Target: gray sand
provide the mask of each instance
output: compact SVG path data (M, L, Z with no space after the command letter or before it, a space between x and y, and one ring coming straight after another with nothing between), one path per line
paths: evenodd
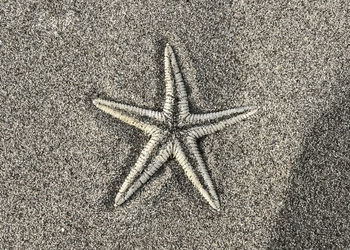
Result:
M0 204L0 248L33 249L67 248L71 249L142 248L201 248L277 249L306 248L350 248L350 155L349 10L347 1L318 1L314 5L304 1L243 1L219 1L215 6L209 1L151 1L146 5L129 1L101 1L94 3L67 0L56 3L24 1L0 1ZM254 117L202 140L200 145L222 204L221 213L214 212L185 177L179 165L172 160L146 185L121 207L112 207L115 195L148 138L141 132L110 117L93 106L91 100L98 95L130 104L157 109L161 108L164 92L163 49L168 41L174 48L190 93L192 111L203 112L245 105L258 105L262 108Z

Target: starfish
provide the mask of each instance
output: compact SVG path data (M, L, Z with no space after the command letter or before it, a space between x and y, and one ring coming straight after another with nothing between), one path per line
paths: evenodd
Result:
M112 101L100 99L94 99L93 104L98 108L116 118L143 131L150 139L141 152L135 164L131 169L115 198L115 206L121 205L155 174L155 173L168 159L173 158L180 164L183 169L185 174L191 182L213 209L220 210L220 203L212 181L209 175L203 159L200 153L197 143L198 139L221 130L252 115L257 112L257 107L253 106L240 107L202 114L194 114L190 112L188 98L183 78L181 73L173 50L171 46L167 43L164 53L165 81L165 100L162 112L147 109Z

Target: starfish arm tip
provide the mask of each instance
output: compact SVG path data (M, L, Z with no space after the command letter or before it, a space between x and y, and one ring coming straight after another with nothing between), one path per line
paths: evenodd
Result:
M220 202L217 200L215 200L212 205L212 206L216 211L220 211Z
M259 106L252 106L251 110L252 114L254 114L258 112L260 108Z
M171 57L173 54L174 54L172 46L168 43L166 44L166 48L169 52Z
M124 203L124 200L122 199L116 199L114 205L116 207L117 207Z
M259 106L254 105L252 106L248 106L244 108L246 108L245 112L250 114L249 115L249 116L254 114L258 112L261 107Z
M220 204L218 200L210 200L212 199L208 200L208 198L207 201L208 201L210 206L211 206L211 208L217 211L220 211Z
M93 99L92 102L95 106L98 106L100 103L101 99L100 99L96 98L98 99Z

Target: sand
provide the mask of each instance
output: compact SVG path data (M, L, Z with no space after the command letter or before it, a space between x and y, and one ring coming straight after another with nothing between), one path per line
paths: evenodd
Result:
M257 1L171 1L62 1L23 1L0 1L0 249L7 249L237 249L350 249L350 154L349 9L347 1ZM192 112L205 112L246 105L257 105L261 107L257 115L214 135L210 135L200 141L201 149L221 201L221 212L214 212L187 179L177 162L168 162L156 176L122 206L114 208L113 202L115 195L148 138L141 132L103 113L92 104L92 98L107 97L116 101L154 109L162 108L164 92L163 49L166 43L171 44L176 52L190 95Z

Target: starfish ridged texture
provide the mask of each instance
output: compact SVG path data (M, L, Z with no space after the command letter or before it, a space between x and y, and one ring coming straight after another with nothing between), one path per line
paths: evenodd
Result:
M165 48L164 56L165 76L165 100L162 112L154 111L116 102L94 98L93 102L96 107L118 119L143 131L151 138L141 152L139 157L126 178L115 198L115 206L121 205L131 196L146 182L152 177L155 173L168 159L173 158L180 164L188 178L199 192L210 205L214 209L219 210L220 204L218 197L198 147L197 142L198 139L207 135L212 134L223 129L256 113L257 107L251 106L228 109L221 111L202 114L194 114L190 113L188 99L183 78L178 65L175 55L171 46L167 44Z

